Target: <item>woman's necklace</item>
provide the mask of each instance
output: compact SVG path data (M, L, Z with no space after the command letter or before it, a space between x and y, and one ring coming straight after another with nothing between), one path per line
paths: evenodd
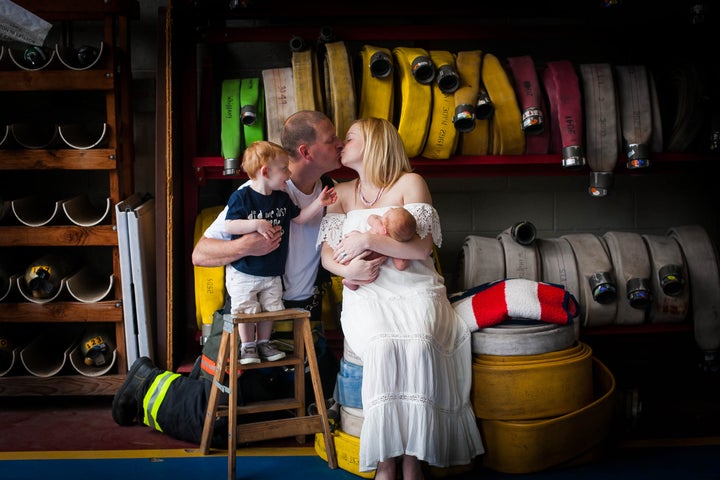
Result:
M358 178L357 189L358 197L363 204L367 207L371 207L378 201L380 197L383 193L385 187L380 188L374 200L369 202L363 195L360 181Z

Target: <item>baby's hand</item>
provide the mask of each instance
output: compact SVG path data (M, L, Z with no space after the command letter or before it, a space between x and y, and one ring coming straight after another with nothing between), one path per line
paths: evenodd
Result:
M256 224L256 231L260 234L267 239L272 239L275 232L275 228L270 221L262 219L255 220Z
M336 203L337 197L334 187L325 186L322 191L319 197L320 201L323 206L327 206Z

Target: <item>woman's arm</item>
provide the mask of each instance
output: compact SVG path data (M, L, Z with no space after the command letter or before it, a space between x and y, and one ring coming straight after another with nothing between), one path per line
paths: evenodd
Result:
M425 260L432 252L432 237L429 235L422 239L416 235L412 240L405 242L399 242L388 236L371 234L367 232L363 233L354 231L347 234L343 239L335 250L333 258L337 261L342 262L344 258L352 259L365 251L373 251L385 256L410 260Z
M324 268L333 274L347 279L354 283L359 285L372 283L377 277L379 273L379 266L386 261L386 257L382 256L371 260L364 259L373 252L364 252L346 264L336 262L333 258L333 249L327 243L323 243L321 253L321 261Z

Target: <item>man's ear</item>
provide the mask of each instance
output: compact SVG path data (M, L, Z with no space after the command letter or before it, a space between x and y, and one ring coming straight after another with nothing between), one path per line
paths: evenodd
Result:
M298 152L302 158L308 158L309 154L309 150L307 145L305 144L301 144L298 148Z

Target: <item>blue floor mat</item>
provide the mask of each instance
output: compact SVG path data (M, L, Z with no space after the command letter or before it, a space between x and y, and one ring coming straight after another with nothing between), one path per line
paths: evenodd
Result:
M544 480L548 479L559 480L604 480L610 478L619 478L637 480L676 480L680 478L696 480L720 480L720 446L701 446L665 448L640 448L621 450L595 463L559 470L554 470L530 474L505 474L480 468L468 473L446 477L450 480ZM26 480L35 479L76 480L80 478L96 477L104 480L209 479L223 479L227 477L227 458L221 455L210 456L134 458L0 460L0 477L4 480ZM321 458L313 455L293 456L237 456L237 480L356 480L361 478L341 469L331 470Z

